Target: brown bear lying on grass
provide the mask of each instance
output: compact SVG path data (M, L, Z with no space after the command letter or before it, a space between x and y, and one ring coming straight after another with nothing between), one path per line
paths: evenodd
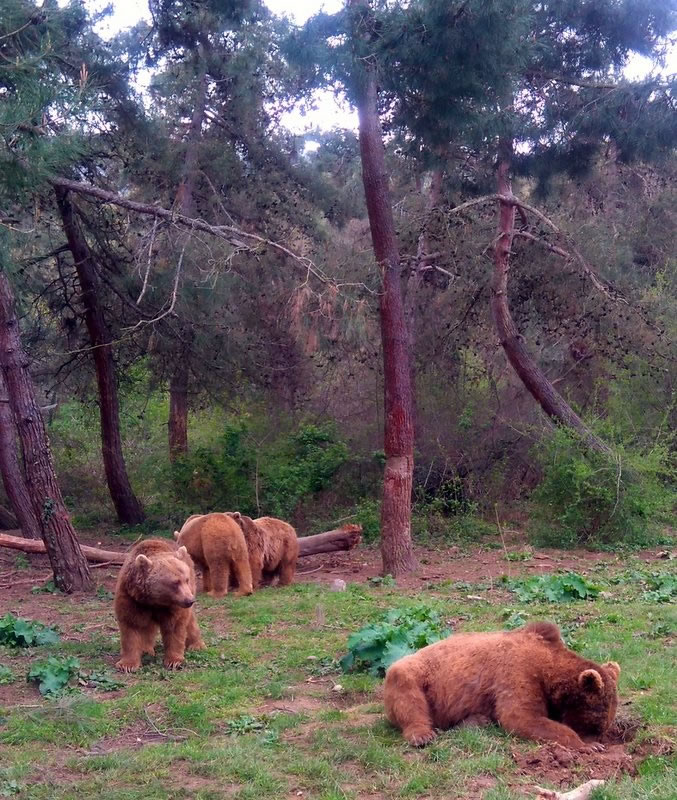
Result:
M230 516L239 523L245 537L249 554L253 586L257 589L260 584L271 583L277 576L280 586L291 584L294 577L299 550L297 535L293 527L282 520L270 517L262 517L254 520L237 512L230 512Z
M186 648L205 649L192 607L195 601L195 575L191 559L184 547L174 548L168 541L157 539L150 539L137 544L128 552L119 574L115 591L114 608L121 635L121 657L115 666L122 671L131 672L140 668L143 652L153 655L158 630L161 634L164 648L164 666L172 670L182 664Z
M250 566L250 556L243 532L237 522L226 513L211 513L204 515L192 515L183 525L180 532L173 533L179 544L185 546L193 560L201 568L203 576L203 591L214 597L222 597L227 594L229 586L238 586L237 595L248 595L252 593L252 572Z
M600 666L565 648L558 627L551 623L537 622L511 632L456 634L395 662L386 672L384 696L386 714L390 722L401 729L406 740L413 746L423 746L435 737L434 728L446 729L473 715L484 715L514 734L531 739L556 742L569 748L591 751L602 749L599 743L585 744L581 737L601 737L614 720L617 703L617 682L621 668L613 661Z

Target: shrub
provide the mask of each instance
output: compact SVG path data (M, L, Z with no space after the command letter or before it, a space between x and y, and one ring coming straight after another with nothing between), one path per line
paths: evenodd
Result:
M531 536L538 545L560 546L626 544L634 547L652 543L652 525L669 511L675 497L669 485L674 476L667 447L656 445L646 452L630 451L618 445L619 463L582 445L577 436L568 430L559 428L535 450L543 471L543 478L531 496L534 506L530 526Z
M450 631L446 629L438 614L425 606L392 609L378 622L363 628L348 638L348 652L339 662L344 672L355 671L365 671L372 675L383 676L387 668L397 660L449 635Z

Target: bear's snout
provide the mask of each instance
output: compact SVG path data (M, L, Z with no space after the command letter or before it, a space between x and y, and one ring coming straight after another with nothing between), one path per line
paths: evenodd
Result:
M195 599L194 597L192 598L187 598L183 600L180 604L182 607L187 608L191 607L195 603Z

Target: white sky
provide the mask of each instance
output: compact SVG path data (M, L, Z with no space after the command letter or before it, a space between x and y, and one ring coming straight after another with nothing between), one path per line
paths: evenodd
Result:
M285 115L282 120L283 124L294 133L301 133L310 128L318 128L326 130L336 127L357 128L357 116L354 110L334 96L331 92L324 90L316 92L312 102L313 107L306 112L299 108ZM98 27L98 32L104 36L133 25L141 19L149 19L147 0L86 0L86 4L92 11L101 9L111 4L114 12ZM302 24L311 16L323 10L329 13L336 13L344 4L344 0L266 0L266 4L275 14L287 16L298 24ZM624 72L627 78L634 79L641 78L651 70L652 64L650 60L635 55L630 60ZM673 44L668 60L667 73L677 72L677 45Z

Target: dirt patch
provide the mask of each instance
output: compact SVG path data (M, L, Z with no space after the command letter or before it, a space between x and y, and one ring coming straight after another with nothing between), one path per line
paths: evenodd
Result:
M513 751L512 756L519 770L535 782L546 781L556 786L561 787L577 784L590 779L610 779L625 774L636 775L636 762L622 745L610 745L604 752L588 754L570 750L555 743L549 743L529 752Z

